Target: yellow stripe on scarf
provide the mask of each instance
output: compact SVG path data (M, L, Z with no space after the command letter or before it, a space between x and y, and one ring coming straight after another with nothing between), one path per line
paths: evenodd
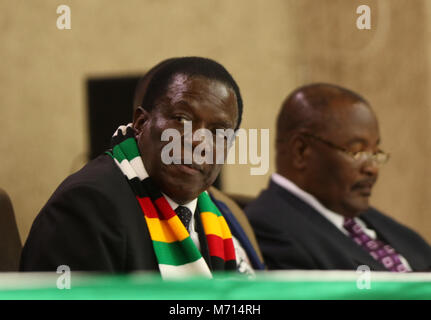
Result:
M145 217L152 240L155 241L170 243L177 241L181 241L190 236L178 216L174 216L168 220L160 220L157 218L151 218Z
M202 212L201 217L204 228L206 234L212 234L218 236L223 239L227 239L232 238L232 236L229 228L223 216L218 216L215 214L211 212Z

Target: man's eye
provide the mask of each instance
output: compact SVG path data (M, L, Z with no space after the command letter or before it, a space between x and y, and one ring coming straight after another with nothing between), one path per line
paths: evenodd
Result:
M366 157L367 152L361 151L358 152L352 152L351 154L355 160L359 160L363 158L365 154Z
M352 146L347 148L348 151L353 154L365 151L365 148L363 146L359 146L359 145L357 146Z
M368 154L376 154L381 152L382 151L378 149L376 150L366 150L362 149L358 150L352 149L354 150L349 150L350 153L354 155L359 154L359 155Z
M363 150L351 149L349 150L348 151L348 152L354 155L359 154L361 154L366 151Z
M184 124L185 122L190 121L189 119L183 116L175 116L174 119L179 122Z

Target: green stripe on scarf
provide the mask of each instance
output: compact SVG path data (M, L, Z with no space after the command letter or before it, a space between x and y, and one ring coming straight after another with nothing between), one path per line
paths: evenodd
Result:
M197 260L201 258L201 253L197 250L190 250L197 247L194 244L192 239L189 237L180 242L166 243L165 242L153 241L153 245L155 250L157 254L158 263L177 266L186 264Z
M120 163L125 159L129 161L139 156L140 156L138 149L136 147L136 142L134 138L129 138L122 142L118 145L114 146L113 150L113 154L116 159Z
M221 212L219 210L215 204L213 202L210 197L207 193L203 192L198 197L198 205L201 213L202 212L206 212L208 211L214 213L217 217L222 216Z

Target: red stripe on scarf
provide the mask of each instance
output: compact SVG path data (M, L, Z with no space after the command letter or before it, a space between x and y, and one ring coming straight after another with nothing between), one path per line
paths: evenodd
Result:
M224 251L225 259L226 261L231 260L236 260L235 251L233 242L232 238L228 238L230 239L225 239L223 240L224 244Z
M217 236L212 234L208 234L207 236L206 234L210 256L216 256L224 260L225 260L224 247L223 249L224 245L223 239Z
M144 214L147 218L158 218L158 214L150 198L148 197L141 197L143 198L136 196L138 197L136 197L139 203Z
M170 205L164 197L162 196L154 201L160 213L160 219L168 220L177 214L175 212Z

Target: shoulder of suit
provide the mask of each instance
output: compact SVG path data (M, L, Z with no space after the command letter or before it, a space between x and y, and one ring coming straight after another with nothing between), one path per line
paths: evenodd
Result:
M118 188L118 184L126 182L123 174L119 168L116 165L112 158L107 155L102 155L87 163L86 165L76 172L70 175L60 184L59 189L69 189L81 185L86 185L95 188L107 189L111 188L114 190Z
M59 200L65 197L73 197L71 199L80 199L87 194L100 199L106 199L110 201L122 202L134 199L133 192L123 174L108 155L102 155L91 161L78 171L67 177L57 188L48 201L48 204L53 201Z
M228 206L230 210L238 210L242 211L239 206L235 203L236 202L224 193L216 188L212 186L208 190L209 193L216 199L223 202Z
M384 213L373 207L371 207L359 217L368 222L373 223L378 223L379 226L385 226L385 228L389 228L394 230L394 232L401 232L405 235L409 235L412 237L421 239L421 241L425 241L421 235L416 231L401 222L398 221L394 218Z

